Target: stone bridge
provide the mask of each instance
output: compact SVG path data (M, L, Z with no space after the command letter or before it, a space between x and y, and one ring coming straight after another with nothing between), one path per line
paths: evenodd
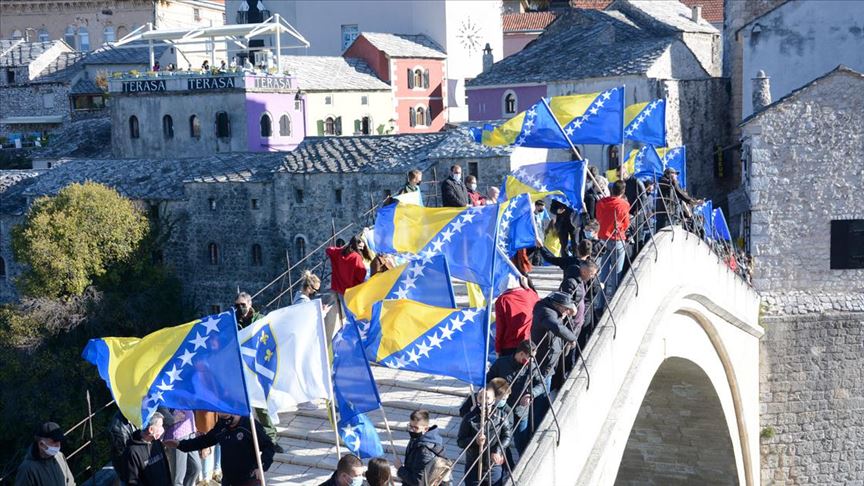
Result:
M585 350L588 372L572 373L553 404L560 424L560 438L549 415L514 473L517 484L533 485L688 484L731 484L752 485L759 484L759 338L764 334L759 324L759 299L755 291L728 268L695 236L678 228L662 231L640 254L624 284L611 303L612 316L607 313Z

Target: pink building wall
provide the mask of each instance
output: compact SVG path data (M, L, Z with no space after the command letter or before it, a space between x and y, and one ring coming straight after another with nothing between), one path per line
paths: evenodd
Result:
M444 106L444 61L436 59L421 59L403 58L392 60L396 83L392 83L397 107L399 133L425 133L441 131L447 118ZM421 105L432 109L432 122L429 126L421 127L411 127L409 120L409 109ZM419 69L429 71L429 88L414 87L408 88L408 69L412 70Z
M247 133L248 149L253 152L276 151L290 151L297 147L305 137L305 128L304 115L301 102L299 110L295 108L294 93L269 93L247 92L246 99ZM262 116L265 112L271 114L272 126L272 136L268 138L262 137L260 122ZM287 114L291 121L291 132L289 136L280 136L280 119L283 114Z
M507 57L520 51L530 42L537 38L542 32L536 33L522 33L504 34L503 41L503 56Z

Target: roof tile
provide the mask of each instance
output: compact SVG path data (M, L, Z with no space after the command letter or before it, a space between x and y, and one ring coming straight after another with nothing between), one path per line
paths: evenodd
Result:
M281 56L282 68L289 71L290 75L296 79L299 87L304 90L352 90L389 90L390 86L379 79L364 60L355 58L345 58L338 56Z
M443 48L428 37L421 34L415 35L384 33L362 32L360 35L365 38L374 46L392 58L423 58L442 59L446 58L446 54Z
M506 33L512 33L529 31L543 31L549 24L555 20L556 15L552 12L526 12L524 13L512 13L503 15L503 31Z

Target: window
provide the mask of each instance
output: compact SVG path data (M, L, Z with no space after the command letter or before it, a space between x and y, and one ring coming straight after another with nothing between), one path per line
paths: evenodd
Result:
M517 112L517 99L515 93L509 91L504 98L504 111L503 109L505 115L514 114Z
M201 21L201 17L200 10L199 8L193 8L193 17L195 21Z
M217 208L217 203L215 198L208 198L208 206L210 210L216 210Z
M221 313L221 306L217 304L214 304L209 306L209 311L211 315L213 315Z
M335 189L334 194L334 202L337 204L342 204L343 197L343 192L341 188L337 189Z
M190 138L200 138L201 134L200 118L196 115L191 115L189 119L189 124Z
M66 29L64 33L64 39L65 43L69 45L70 47L75 48L76 46L76 37L75 35L76 31L75 27L70 25Z
M354 41L359 35L359 29L357 24L348 24L346 25L341 25L341 33L342 51L346 50Z
M414 77L413 82L414 88L422 88L424 87L423 80L423 71L419 69L414 70L413 79Z
M408 89L413 89L415 86L415 80L414 73L412 69L408 68L407 71L406 81L407 80Z
M272 136L272 121L271 117L268 113L264 113L261 117L259 122L260 128L260 135L264 138L268 138Z
M216 113L216 133L217 137L222 138L228 138L231 136L231 132L229 115L225 111L221 111Z
M173 118L169 115L164 115L162 121L163 136L167 139L173 139L174 135Z
M368 96L364 95L365 96L361 96L361 105L368 105Z
M137 117L133 115L129 119L129 126L130 138L135 139L139 139L139 123Z
M253 266L261 266L263 263L261 246L258 244L253 244L251 248L251 262Z
M78 27L78 42L79 50L86 52L90 50L90 45L89 34L86 28L82 27Z
M417 107L415 114L415 126L422 126L426 125L426 110L422 107Z
M295 111L297 111L301 110L302 106L302 102L299 100L295 100L294 103L294 107Z
M328 135L335 135L336 131L335 130L335 121L332 117L328 117L325 121L325 134Z
M53 108L55 104L54 101L54 97L53 93L47 93L42 95L43 107L46 108Z
M468 162L468 175L471 175L479 179L479 166L478 162L474 161L476 162Z
M301 189L295 189L295 202L299 204L302 204L304 199L304 191Z
M302 260L306 255L306 241L305 237L301 236L297 236L295 239L295 253L296 261Z
M864 269L864 219L858 219L856 220L832 220L830 232L830 269Z
M253 210L257 210L260 209L259 204L259 200L254 198L252 199L251 200L251 206Z
M427 126L431 126L432 124L432 116L431 107L426 110L425 115L425 125Z
M371 122L371 118L367 116L366 116L361 119L360 128L360 130L362 134L367 135L371 134L371 128L372 124Z
M14 69L8 68L6 70L6 80L7 84L14 84L15 82L15 73Z
M0 278L1 278L5 279L6 275L6 268L5 261L1 256L0 258Z
M217 244L212 242L208 244L208 253L209 261L210 265L219 265L219 250Z
M105 99L100 95L77 95L72 98L74 110L97 110L105 107Z
M423 71L423 87L428 89L430 84L429 77L429 71L428 69Z
M23 38L23 35L21 31L16 29L16 30L13 31L12 36L12 40L19 40Z
M110 42L115 42L116 40L115 31L113 27L111 26L106 26L103 30L103 41L107 43Z
M328 96L325 96L325 105L332 105L333 103L333 101L332 96Z
M280 136L286 137L291 135L291 122L290 118L288 114L284 114L280 117L279 124L279 132Z
M409 126L411 127L415 127L416 125L416 112L414 108L412 107L413 108L409 108Z
M47 42L50 40L50 36L49 32L45 29L43 28L38 31L38 38L40 42Z
M615 169L619 167L620 163L619 150L617 145L610 145L607 150L608 161L608 165L609 169Z

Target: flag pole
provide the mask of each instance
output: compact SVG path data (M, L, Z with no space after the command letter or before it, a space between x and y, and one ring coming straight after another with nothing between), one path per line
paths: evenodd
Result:
M567 135L563 127L555 116L546 98L541 96L541 100L559 129L562 135L567 141L572 151L579 161L584 161L584 160L579 151ZM599 182L589 170L587 174L598 188L603 188Z
M256 429L257 429L254 415L255 415L254 411L250 411L250 417L251 429L255 453L258 469L260 473L261 486L266 486L265 474L263 473L265 472L262 464L258 438Z
M261 477L261 486L266 486L265 473L261 459L260 447L257 435L254 413L249 395L249 390L246 379L245 371L241 371L241 376L249 410L250 423L257 466ZM236 313L231 309L231 314L234 321L234 328L237 351L240 363L243 363L242 353L240 347L240 341L238 325L236 321Z
M400 462L395 448L395 444L391 430L383 405L380 408L380 409L388 435L392 452L394 456L394 464L396 464L398 469Z
M334 431L337 461L341 459L341 452L338 427L338 422L335 405L335 395L333 381L333 367L331 350L328 344L327 334L320 299L315 299L317 303L319 323L322 334L322 345L324 353L327 358L328 373L327 373L330 396L328 401L330 410L329 410Z

